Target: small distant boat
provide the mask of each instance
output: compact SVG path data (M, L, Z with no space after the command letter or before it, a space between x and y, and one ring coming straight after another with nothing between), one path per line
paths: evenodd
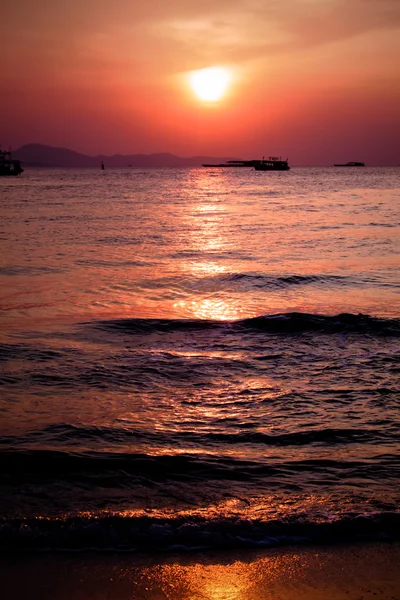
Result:
M19 160L13 160L11 155L11 151L7 151L0 148L0 176L17 176L23 172L23 168L22 168Z
M272 171L279 170L277 171L289 170L290 168L288 164L288 159L282 161L281 157L270 157L267 159L263 159L257 162L254 166L255 170L260 171Z
M356 162L352 161L354 162L348 162L344 164L335 164L332 166L339 167L364 167L366 163L362 162Z

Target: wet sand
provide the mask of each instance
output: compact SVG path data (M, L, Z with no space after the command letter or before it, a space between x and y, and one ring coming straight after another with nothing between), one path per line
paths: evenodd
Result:
M400 543L375 543L364 545L275 549L252 551L184 553L141 557L134 554L98 553L67 553L1 556L0 568L0 597L4 600L133 600L361 600L400 600Z

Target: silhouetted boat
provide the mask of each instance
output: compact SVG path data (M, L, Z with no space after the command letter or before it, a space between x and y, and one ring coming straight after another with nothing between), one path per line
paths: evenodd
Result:
M348 162L344 164L334 164L335 167L364 167L366 163L362 162Z
M17 176L24 171L22 167L19 160L13 160L11 156L11 151L0 150L0 176Z
M263 159L257 162L254 166L255 170L262 171L289 170L290 168L288 164L288 159L282 161L281 157L270 157L267 159Z
M282 160L276 157L269 157L268 159L240 160L231 160L224 163L210 164L203 164L202 167L221 168L219 167L228 168L233 168L244 167L253 168L257 170L287 170L290 168L288 164L288 160Z

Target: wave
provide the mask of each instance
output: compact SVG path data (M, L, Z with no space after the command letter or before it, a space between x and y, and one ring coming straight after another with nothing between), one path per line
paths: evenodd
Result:
M330 446L357 443L373 443L393 441L398 441L398 432L396 428L385 427L381 432L376 428L323 428L303 430L271 435L257 430L248 430L232 433L228 432L205 432L199 433L195 431L183 430L176 432L169 430L165 431L143 430L132 428L97 426L78 426L60 423L37 429L20 436L0 436L0 447L20 447L36 443L52 445L56 445L65 443L77 445L89 442L103 444L108 443L118 448L118 444L127 444L137 441L141 443L164 444L166 445L184 440L188 442L204 445L211 444L227 444L231 445L254 444L275 447L309 446L313 444Z
M348 278L343 276L329 275L304 275L272 276L247 273L234 273L217 276L217 279L236 283L251 283L252 287L261 288L279 288L311 284L332 284L336 283L341 284L347 282Z
M65 269L53 267L45 266L26 266L15 265L13 266L8 266L0 267L0 275L5 276L34 276L46 274L57 274L64 273Z
M241 322L244 326L264 331L282 333L320 332L327 333L355 333L393 336L397 337L400 336L400 319L389 319L373 317L359 313L361 314L342 313L335 316L327 316L315 314L301 313L294 312L283 314L257 317L246 319Z
M231 333L251 330L274 334L298 334L311 332L328 334L345 333L355 333L382 336L400 337L400 319L380 318L362 314L343 313L333 316L295 312L261 316L232 321L225 321L190 319L119 319L98 321L87 325L105 329L137 334L147 334L210 329L221 329Z
M221 517L211 518L196 516L157 516L147 515L131 516L109 515L98 517L85 516L52 519L42 518L0 520L0 549L8 552L14 550L68 550L83 551L87 550L156 552L172 550L225 549L258 546L272 547L293 544L311 544L345 543L357 541L384 540L394 541L400 539L400 514L396 512L378 512L370 514L355 514L339 517L314 520L300 517L289 520L276 519L269 521L258 519L225 518Z
M28 344L20 343L0 343L0 362L16 359L24 360L30 362L36 361L39 362L50 362L56 360L64 360L66 355L74 356L82 354L79 350L68 348L62 348L62 350L46 347L39 347Z
M352 278L336 275L296 275L278 276L255 273L228 273L230 272L210 276L196 277L187 276L178 280L176 277L160 278L155 279L146 282L145 287L151 289L156 289L172 287L178 287L182 289L198 290L207 289L207 290L216 289L220 290L222 285L225 290L233 285L236 292L252 290L256 289L277 290L294 286L311 285L342 285L359 283Z
M284 487L284 483L301 485L306 482L320 485L320 475L323 479L343 483L343 481L393 480L400 477L400 463L395 453L381 453L369 458L367 462L363 460L337 460L325 458L306 458L297 460L290 456L285 461L282 456L278 458L269 457L253 460L231 456L205 453L157 454L147 454L143 452L71 452L39 449L23 450L5 450L0 453L0 473L3 483L12 482L21 477L52 478L62 481L68 480L79 481L90 475L100 485L102 478L113 480L117 486L124 487L128 482L143 478L148 482L154 481L161 482L227 481L246 482L265 480L270 484L275 481L278 486Z

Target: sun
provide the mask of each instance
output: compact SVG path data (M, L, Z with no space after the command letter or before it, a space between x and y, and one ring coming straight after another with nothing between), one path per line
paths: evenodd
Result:
M223 96L231 79L229 71L227 69L220 67L210 67L204 69L192 72L189 77L191 86L194 92L201 100L208 101L217 101Z

